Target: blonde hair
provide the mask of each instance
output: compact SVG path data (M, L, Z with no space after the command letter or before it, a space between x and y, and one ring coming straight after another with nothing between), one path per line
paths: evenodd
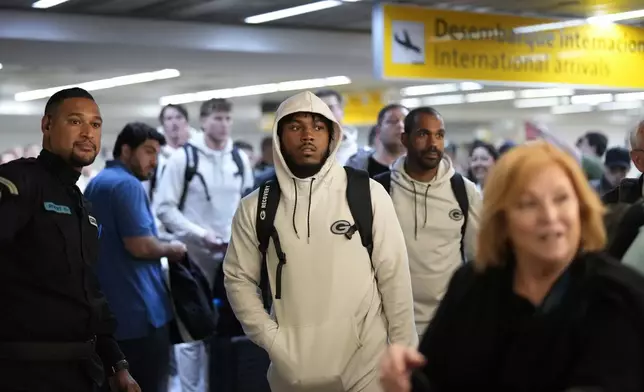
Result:
M557 165L566 173L571 182L579 200L581 225L581 248L585 251L597 251L604 248L606 241L606 234L603 221L604 207L596 193L590 186L578 162L570 155L558 148L546 142L538 141L515 147L502 156L493 168L486 181L486 187L478 239L477 253L474 266L480 271L490 266L501 266L507 258L510 247L505 214L511 205L515 204L525 189L529 181L539 172L549 165Z

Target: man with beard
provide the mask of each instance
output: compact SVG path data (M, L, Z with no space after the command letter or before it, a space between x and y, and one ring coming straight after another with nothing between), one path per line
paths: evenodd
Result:
M273 150L277 182L281 196L275 210L272 234L273 241L263 258L258 247L257 228L268 215L265 206L270 189L256 190L243 200L233 219L232 239L224 262L225 284L230 304L249 338L267 351L272 363L268 375L271 390L283 392L305 391L380 392L377 374L377 360L389 342L414 347L417 341L414 325L409 270L403 237L390 198L375 181L366 179L371 193L373 246L371 256L359 235L349 235L350 221L356 222L347 194L349 177L336 158L343 131L327 105L310 92L303 92L284 101L278 109L273 130ZM271 315L265 310L259 288L264 261L273 300Z
M157 392L166 392L169 375L170 353L170 340L169 323L172 319L172 311L163 276L160 259L166 256L170 262L180 261L186 252L185 245L178 243L162 243L157 238L157 228L141 181L148 179L156 167L159 150L165 143L165 137L148 125L140 123L131 123L126 125L116 139L113 154L114 160L107 162L106 167L87 186L85 196L93 205L101 244L96 270L100 283L118 322L115 336L129 361L130 369L144 391Z
M41 122L43 149L37 158L20 159L0 166L0 258L2 265L0 276L0 312L4 315L0 327L0 390L9 392L26 391L78 392L93 391L108 377L114 391L141 391L128 372L128 363L114 338L115 320L91 270L98 254L100 230L87 202L75 185L83 167L93 164L101 144L102 118L97 104L88 92L79 88L58 91L48 100Z
M379 143L375 143L375 150L371 151L362 150L350 158L346 165L357 169L366 170L372 178L379 174L389 171L391 164L404 153L404 147L401 142L401 137L404 127L404 119L410 110L399 104L390 104L381 109L378 113L375 138L379 139Z
M391 172L382 174L374 178L389 190L404 234L408 253L414 301L414 310L417 332L422 336L447 288L453 272L475 254L475 242L479 223L481 196L474 184L456 172L450 159L444 152L446 130L442 116L433 108L421 107L413 110L405 117L404 130L401 139L407 150L407 155L399 158L393 165Z

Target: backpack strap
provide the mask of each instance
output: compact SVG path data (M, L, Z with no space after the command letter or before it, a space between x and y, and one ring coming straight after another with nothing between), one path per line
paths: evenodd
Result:
M153 201L153 197L157 184L158 180L157 177L159 173L158 166L154 169L152 176L150 177L149 184L149 191L148 198L151 204Z
M389 194L391 194L391 171L386 171L388 172L381 173L375 176L374 180L380 183L384 188L387 192Z
M159 166L157 166L154 170L153 174L150 179L149 196L149 201L153 203L153 199L154 193L162 175L164 174L167 165L163 165L161 170L159 172Z
M210 202L210 194L204 178L198 171L199 154L197 148L189 143L187 143L183 146L186 156L186 165L184 175L183 187L179 201L178 207L180 211L183 211L189 185L193 178L197 176L200 180L204 188L206 195L206 199Z
M277 178L273 177L262 184L259 189L256 222L256 233L258 241L258 248L261 254L261 262L260 287L264 304L267 309L270 309L272 300L271 296L267 265L267 256L270 239L273 238L274 244L279 261L276 283L276 299L281 298L281 270L286 262L285 254L283 253L277 232L274 227L274 221L277 209L279 204L281 192Z
M467 260L465 253L464 242L466 231L468 219L469 211L469 200L464 180L461 174L455 173L450 180L451 187L463 216L463 223L461 227L461 237L460 250L462 259L465 264Z
M241 192L243 195L244 191L245 179L245 172L244 163L239 151L239 148L234 147L232 151L232 158L234 162L237 167L237 172L233 175L236 177L241 177Z
M355 169L346 165L344 168L346 172L347 178L346 198L353 218L355 222L354 226L344 235L350 239L357 230L360 235L362 244L367 250L371 259L373 248L373 235L372 231L373 223L373 214L370 187L370 180L369 175L366 171Z

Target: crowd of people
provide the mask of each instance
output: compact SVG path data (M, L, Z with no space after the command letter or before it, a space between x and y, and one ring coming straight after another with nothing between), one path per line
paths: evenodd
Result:
M357 146L357 130L343 124L343 97L335 91L301 92L285 100L278 109L271 135L262 141L260 157L244 141L233 141L232 103L221 98L203 102L199 112L200 131L191 127L185 106L169 104L161 109L158 127L136 121L125 125L115 141L111 158L100 172L83 174L100 153L103 118L92 95L73 87L54 94L46 105L42 122L43 146L5 157L0 169L0 256L5 266L0 278L0 309L11 315L0 327L0 390L168 392L172 391L379 392L491 390L549 392L581 391L632 392L643 390L644 338L644 236L638 233L644 218L642 179L625 178L632 164L644 171L644 122L630 132L630 149L608 146L606 135L592 131L570 146L542 128L532 126L527 143L473 141L463 162L450 138L448 121L435 108L387 105L377 114L368 147ZM606 206L627 204L614 231L606 231ZM194 323L213 324L204 334Z

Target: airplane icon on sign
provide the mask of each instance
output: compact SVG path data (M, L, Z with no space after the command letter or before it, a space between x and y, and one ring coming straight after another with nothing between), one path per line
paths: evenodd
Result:
M399 33L394 34L394 40L400 45L407 49L417 53L421 53L421 48L418 46L413 44L407 30L402 30L403 38L402 38L397 34Z

